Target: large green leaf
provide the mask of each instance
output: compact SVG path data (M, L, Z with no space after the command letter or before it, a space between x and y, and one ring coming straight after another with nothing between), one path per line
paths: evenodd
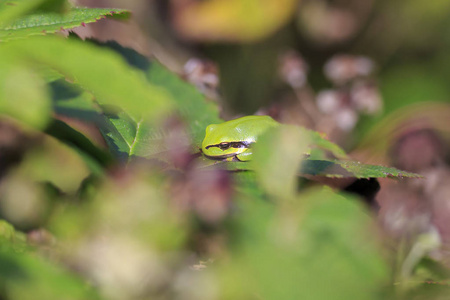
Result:
M192 85L187 83L178 76L157 62L153 62L150 67L148 73L148 78L151 83L165 89L169 92L176 103L179 113L188 126L195 146L199 148L204 137L207 125L222 122L218 115L218 108L217 104L207 99Z
M84 8L74 7L67 14L49 13L44 13L27 15L19 18L8 24L0 23L0 42L35 35L44 35L48 33L54 33L64 29L70 29L90 23L106 17L116 17L125 18L129 15L128 11L120 9L90 8Z
M0 220L0 284L2 288L0 291L1 298L14 300L39 299L99 299L94 290L87 285L87 283L53 263L39 256L26 242L27 238L25 234L17 230L10 224L4 220Z
M100 127L100 129L105 138L111 152L117 157L126 160L133 156L138 156L145 157L149 154L153 154L156 147L156 142L161 143L161 139L152 138L153 145L150 143L149 147L145 149L143 153L138 152L138 148L146 144L145 140L150 135L147 131L153 128L149 123L144 121L143 119L136 121L131 118L124 111L120 111L116 112L109 112L105 114L106 121L105 126Z
M248 299L255 295L262 299L312 299L316 300L329 299L344 300L383 299L382 294L388 279L387 268L371 230L372 222L360 203L352 197L345 197L334 193L327 189L317 189L303 193L296 197L295 201L282 203L276 207L273 203L254 200L249 202L246 195L240 205L232 237L233 251L226 260L218 262L220 278L223 285L220 292L224 299Z
M190 38L202 40L225 41L237 41L244 42L261 40L274 32L287 23L295 10L298 1L292 0L271 1L251 0L244 1L236 0L213 0L204 2L194 2L189 5L179 5L183 7L176 10L174 17L178 30L185 35Z
M188 131L180 130L180 126L173 128L169 126L165 127L156 127L148 122L145 118L138 120L132 118L124 112L110 112L105 114L110 125L101 128L102 132L106 138L111 150L118 156L124 158L134 156L148 158L150 157L163 159L169 148L168 140L172 139L176 139L176 145L171 146L187 149L191 148L191 151L196 152L200 147L201 142L204 137L205 129L208 124L222 122L218 116L218 110L216 105L209 101L193 86L184 81L175 74L171 72L154 60L149 66L148 73L148 79L152 85L157 86L167 92L175 102L178 114Z
M0 27L2 27L9 23L13 20L24 15L32 13L36 13L37 11L44 12L62 12L67 8L68 4L67 0L0 0Z
M147 82L143 76L136 70L128 66L121 57L111 51L100 49L94 45L75 40L48 36L50 37L34 37L26 39L13 41L3 44L3 48L23 60L32 63L49 66L94 95L98 103L119 106L124 110L137 122L142 118L155 122L162 119L171 109L174 101L171 95L164 89Z
M54 81L49 84L51 91L54 111L59 115L63 115L72 118L74 118L88 122L99 123L103 120L102 111L98 104L95 101L94 96L90 93L80 89L77 85L69 83L63 79Z
M303 160L297 174L299 176L307 175L331 177L332 178L346 178L350 177L361 178L421 178L421 175L396 169L396 168L377 165L364 164L356 161L334 160L315 160L307 158ZM247 162L237 162L215 161L202 157L199 160L203 168L210 169L222 169L230 171L254 171L254 166Z
M312 142L308 131L303 130L297 126L282 125L267 132L261 136L252 151L254 152L251 163L261 187L270 195L275 195L279 198L287 199L296 193L297 185L296 173L297 173L301 162L304 158L303 153L307 153Z
M32 68L28 68L26 64L5 52L0 50L0 114L12 117L32 127L39 129L44 128L49 120L51 113L51 103L49 97L49 92L45 85L44 81L39 76Z
M99 299L93 289L88 286L86 282L84 282L72 274L69 273L62 268L51 263L31 253L15 251L11 249L4 248L0 250L0 279L2 286L2 298L14 300L19 300L36 299L40 300L49 299Z
M301 174L312 175L316 175L339 178L349 177L362 178L421 178L422 176L418 174L404 171L392 167L388 167L377 165L371 165L349 160L310 160L308 159L303 161L301 169Z

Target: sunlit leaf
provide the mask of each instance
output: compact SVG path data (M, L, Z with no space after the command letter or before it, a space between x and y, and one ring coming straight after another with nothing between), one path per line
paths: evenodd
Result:
M125 158L135 156L148 158L150 157L163 159L170 147L166 142L175 137L178 142L177 147L184 148L191 148L190 150L194 152L198 151L205 134L205 130L208 125L212 123L220 123L217 106L203 96L195 87L184 81L175 74L171 72L154 60L149 66L147 74L150 83L162 89L170 95L176 105L178 115L187 128L186 132L180 132L180 130L166 127L156 127L148 122L145 118L138 120L132 119L129 115L120 111L105 113L109 124L101 128L102 132L105 136L111 150L119 157Z
M361 178L421 178L422 176L418 174L399 170L395 168L376 165L371 165L349 160L345 161L335 160L323 160L303 159L300 169L297 173L298 176L307 175L315 175L336 178L346 178L350 177ZM243 162L213 161L205 158L200 158L200 164L203 168L216 169L218 168L230 171L253 171L254 167L251 163Z
M55 69L94 95L98 103L114 105L121 107L137 121L144 117L153 122L159 120L170 111L173 104L173 99L167 91L146 81L144 77L136 70L130 67L116 54L105 49L100 49L93 45L75 40L56 37L34 37L23 40L12 41L4 45L5 49L31 62L45 65Z
M316 175L339 178L349 177L362 178L421 178L421 175L396 169L397 168L388 167L377 165L372 165L364 164L356 161L346 160L348 161L332 160L304 160L302 165L301 172L302 174L311 175Z
M89 174L89 170L86 164L78 154L71 148L50 137L46 137L41 145L27 154L18 170L24 176L38 182L49 182L63 191L69 193L75 192L79 187L81 183Z
M157 62L152 62L152 63L147 74L149 81L153 84L165 89L170 93L176 104L179 113L188 126L194 146L199 148L204 137L206 128L209 124L220 123L219 112L217 104L207 99L192 85L184 81L178 76Z
M24 233L17 230L11 224L4 220L0 220L0 238L2 245L0 248L1 249L9 248L10 247L18 251L22 251L27 250L28 246L26 242L26 236Z
M225 299L245 299L254 295L264 299L381 299L380 294L388 279L388 271L376 241L375 232L371 230L372 222L360 203L356 199L335 194L327 189L318 189L302 193L294 202L286 203L278 207L266 202L258 201L242 201L237 222L238 226L234 228L234 251L227 261L220 262L222 288L220 292Z
M431 129L437 132L440 138L450 142L450 105L446 103L434 102L426 102L422 103L417 103L395 111L382 119L369 130L365 134L356 148L354 153L363 154L370 162L375 163L387 161L391 148L399 137L413 128Z
M260 137L253 149L254 154L251 162L262 187L271 195L276 195L280 198L287 198L295 194L297 181L296 177L301 161L306 157L302 154L307 152L311 143L309 136L305 131L299 130L299 127L293 126L280 126L267 132Z
M0 50L0 114L8 115L26 124L38 129L43 129L50 119L51 107L48 90L44 82L33 69L27 68L26 65L5 53Z
M178 10L174 20L178 30L187 37L198 40L219 41L253 41L261 39L273 33L288 22L295 9L298 1L294 0L285 0L279 1L271 0L267 1L259 0L214 0L203 2L194 2Z
M57 32L63 29L69 29L81 26L85 26L85 24L95 22L103 18L110 17L116 17L122 13L125 17L130 14L128 11L119 9L81 8L72 8L67 14L50 13L46 13L27 15L15 20L11 23L5 24L0 24L0 42L20 38L36 35L43 35Z
M0 0L0 28L5 26L13 20L24 15L39 11L44 12L53 12L51 11L62 12L67 8L68 4L67 0Z
M0 280L4 289L3 288L0 294L8 299L17 300L38 299L36 300L55 299L99 299L95 292L87 283L60 267L49 262L42 258L38 257L34 254L25 252L20 252L10 249L6 249L3 247L0 251Z

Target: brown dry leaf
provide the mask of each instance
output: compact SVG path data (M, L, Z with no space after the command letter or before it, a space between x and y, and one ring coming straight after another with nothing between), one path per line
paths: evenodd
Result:
M174 12L174 22L175 26L180 33L186 37L195 40L218 41L232 41L234 42L253 41L261 39L273 33L286 23L287 23L295 11L298 0L225 0L195 1L178 1L172 0Z

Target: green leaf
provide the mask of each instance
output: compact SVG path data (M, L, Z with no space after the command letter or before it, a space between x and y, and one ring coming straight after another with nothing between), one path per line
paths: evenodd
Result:
M130 67L116 54L105 49L100 49L94 45L75 40L56 37L34 37L24 40L12 41L3 45L4 49L31 63L42 64L53 68L73 81L87 91L91 92L95 96L98 103L119 106L124 110L137 122L142 118L154 122L160 120L169 113L173 104L173 99L167 91L146 81L144 77L136 70Z
M36 299L40 300L49 299L68 299L72 300L79 299L99 299L98 295L84 282L75 276L69 273L62 268L51 263L31 253L23 252L18 252L11 249L6 249L3 247L0 251L0 280L2 283L2 297L13 300L19 300Z
M0 27L2 27L18 17L28 14L32 12L41 11L55 11L59 12L64 10L67 7L68 3L66 0L0 0Z
M112 165L114 161L112 156L105 150L101 149L97 146L88 138L80 132L63 122L58 120L53 120L46 129L45 132L70 147L74 150L77 151L91 172L97 175L103 175L104 169Z
M312 147L314 149L318 149L321 151L311 151L311 157L313 154L315 158L321 157L324 158L328 155L322 151L330 152L335 158L344 159L348 157L345 151L336 144L330 141L318 132L302 128L302 130L306 131Z
M187 37L200 40L236 42L253 42L264 38L275 32L288 22L294 11L297 4L296 0L269 0L271 1L251 0L244 1L236 0L212 0L205 2L196 2L184 6L176 11L174 23L179 31Z
M396 168L374 165L365 164L355 161L333 160L329 161L325 160L310 160L308 159L303 161L301 172L302 174L341 178L345 177L366 178L421 178L421 175L396 169Z
M4 249L9 246L17 251L25 251L28 247L26 240L26 235L22 232L16 231L13 225L4 220L0 219L0 238L1 244L0 249Z
M51 105L48 91L44 82L34 70L28 67L20 61L16 60L14 56L10 56L7 52L0 51L0 114L7 115L12 117L28 125L37 129L41 129L45 127L50 118L51 112Z
M346 178L350 177L361 178L420 178L424 177L418 174L399 170L395 168L376 165L365 164L355 161L325 160L320 160L304 159L301 164L300 171L296 173L298 176L309 175L313 175L337 178ZM202 168L211 169L221 169L231 171L254 171L254 165L247 162L237 162L215 161L202 157L198 160Z
M251 163L258 179L262 187L271 195L287 199L296 193L297 184L296 173L297 173L301 162L304 157L301 153L306 153L309 149L310 141L308 132L301 130L296 126L283 125L270 130L261 136L253 149L253 157Z
M38 147L27 153L20 165L17 171L24 177L28 178L38 182L49 182L65 193L74 193L79 187L81 183L90 173L86 164L74 149L53 138L46 136Z
M151 128L151 126L141 120L137 122L131 118L124 111L112 112L110 111L105 114L106 123L100 129L107 143L112 154L117 157L125 161L135 154L135 145L141 143L140 135L142 126L149 128Z
M329 299L343 300L354 299L362 300L383 299L381 295L388 280L388 269L374 237L375 233L370 229L373 225L369 216L357 199L333 193L329 188L310 190L300 195L293 202L284 202L278 206L255 199L249 201L245 195L240 204L232 237L233 251L228 255L226 260L218 262L222 288L219 292L224 299L251 299L253 294L262 299L312 299L316 300Z
M103 121L102 111L98 104L96 103L92 94L83 90L74 84L71 84L62 79L54 81L49 84L52 92L53 109L57 114L93 123L99 124Z
M157 62L152 62L148 72L148 78L151 83L167 90L172 96L176 104L179 113L185 122L188 124L190 133L192 137L194 145L198 150L205 135L205 130L208 125L223 122L219 117L217 104L207 99L192 85L184 81L178 76Z
M129 12L121 9L95 8L84 8L74 7L67 14L49 13L34 14L20 17L11 23L0 23L0 41L8 41L14 39L26 37L34 35L44 35L48 33L54 33L64 29L69 29L81 26L83 26L88 23L91 23L106 17L118 17L125 18L129 16Z
M99 299L95 292L84 282L75 276L69 273L62 268L38 256L26 242L26 235L20 231L16 231L13 226L4 220L0 220L0 280L2 288L0 294L2 298L14 300L41 299Z
M193 152L197 152L205 135L205 130L208 125L212 123L220 123L217 106L213 103L209 101L193 86L184 81L175 74L171 72L154 60L150 65L147 73L150 83L162 89L170 95L176 105L177 111L182 120L187 127L187 131L179 128L161 127L157 127L150 123L144 118L137 120L132 118L124 112L108 112L105 114L110 124L101 128L111 150L119 157L126 159L132 156L142 157L147 158L154 157L164 160L165 154L169 151L170 147L167 142L170 139L176 139L176 147L179 147L181 151L189 150Z

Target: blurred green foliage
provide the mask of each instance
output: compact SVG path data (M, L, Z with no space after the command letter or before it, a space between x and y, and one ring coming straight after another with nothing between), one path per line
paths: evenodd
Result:
M69 29L109 16L121 18L130 17L126 10L76 8L56 0L0 1L0 299L248 299L406 299L420 287L408 288L405 282L434 278L440 269L424 265L416 266L421 272L399 275L403 253L390 254L382 244L388 240L377 230L372 213L356 196L306 181L302 176L329 178L417 177L413 173L350 161L345 152L318 132L291 125L284 125L265 134L255 147L255 159L250 163L210 161L197 153L207 125L220 122L219 105L155 61L150 62L135 52L110 43L100 45L94 41L51 35L62 28ZM217 44L204 51L232 61L231 66L242 63L234 58L243 53L242 76L259 83L242 89L258 89L256 96L271 91L279 44L263 41L283 27L295 27L297 1L286 0L282 6L276 1L232 1L227 7L225 1L206 1L179 16L183 25L192 13L199 18L185 29L188 37L199 25L204 31L194 38L246 43L220 48ZM381 73L383 95L415 102L426 96L445 98L447 91L442 82L416 71L394 67ZM262 64L267 56L270 65L256 81L261 69L245 70L256 61ZM228 69L222 71L224 86L237 83ZM251 54L266 43L272 48L257 55ZM402 85L405 78L415 87L411 90ZM388 104L386 110L398 109L402 104ZM236 94L254 93L234 87ZM418 16L411 5L410 15ZM211 16L221 16L217 24ZM440 16L441 9L431 10ZM263 104L249 100L254 106Z

